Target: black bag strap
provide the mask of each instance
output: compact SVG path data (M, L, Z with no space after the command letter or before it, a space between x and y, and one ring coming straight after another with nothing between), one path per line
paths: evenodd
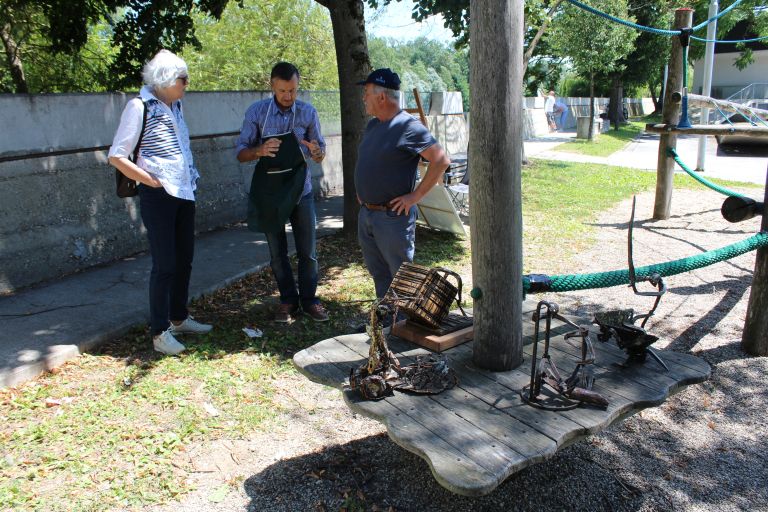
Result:
M147 103L142 100L143 109L143 113L142 126L136 145L133 152L133 157L132 161L136 164L138 156L143 136L145 132L147 120Z

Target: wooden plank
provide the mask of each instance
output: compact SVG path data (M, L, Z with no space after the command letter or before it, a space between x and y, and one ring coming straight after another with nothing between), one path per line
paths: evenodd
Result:
M649 357L646 363L623 368L618 366L626 360L626 354L611 342L594 344L596 355L596 365L608 369L615 368L628 383L632 383L658 391L668 396L674 392L682 386L701 382L709 377L709 371L704 372L677 364L674 360L680 358L673 355L669 361L665 361L671 370L667 372L663 367ZM562 350L573 355L580 355L579 349L566 344L557 346Z
M421 457L427 462L434 477L440 484L456 493L472 496L486 494L499 485L501 476L488 471L452 445L436 435L426 426L414 420L411 416L384 400L372 401L362 399L358 392L346 388L343 392L344 400L352 410L383 423L386 427L391 439L405 449ZM321 343L321 350L316 350L318 345L302 350L294 362L304 374L307 368L299 365L306 363L314 371L322 373L321 381L336 383L342 382L348 373L344 367L348 362L335 363L323 357L323 352L329 355L343 354L347 359L352 352L334 338ZM344 347L344 351L337 350Z
M763 137L768 138L768 127L760 126L741 126L719 125L694 125L690 128L686 128L682 129L673 124L646 124L645 131L653 133L670 134L674 133L679 134L710 135L716 136L719 135L748 135L752 137Z
M536 436L531 435L531 427L509 415L497 410L494 406L478 399L462 387L461 379L459 379L459 385L455 388L444 391L437 395L428 396L473 424L476 428L482 430L495 437L498 441L508 445L531 460L527 461L526 465L554 455L558 445L554 440L544 435ZM416 355L424 355L425 351L419 350L424 353L416 353L408 347L408 343L393 338L390 342L390 347L396 355L402 364L413 364L416 360Z
M304 375L314 382L340 389L343 387L345 379L348 377L348 372L345 374L338 364L327 359L321 352L321 347L332 344L338 343L332 338L320 342L299 352L294 355L293 360L294 366Z
M442 439L456 448L468 458L492 473L506 476L512 473L514 468L520 465L525 461L525 457L481 430L439 403L425 396L398 392L388 401L416 421L423 425L432 432L434 436Z
M439 353L471 340L473 337L473 326L469 326L454 332L443 335L437 335L424 328L404 320L394 324L391 334L400 338L416 344L435 352Z
M459 387L434 396L398 394L386 400L400 409L404 397L412 404L407 414L421 424L430 425L433 432L451 445L459 448L468 457L485 466L492 462L503 467L495 468L502 480L525 467L555 455L557 450L557 443L549 437L536 431L526 424L484 402ZM431 353L421 348L415 348L409 343L392 338L389 344L402 364L412 364L418 355L427 355ZM350 349L359 353L365 350L359 336L345 336L342 340ZM431 410L432 416L418 415L420 410ZM489 455L484 448L487 444L495 453ZM501 453L504 459L495 460ZM509 463L504 467L505 458ZM408 446L403 447L412 451Z
M478 429L483 431L526 457L526 461L516 466L517 470L555 455L557 448L557 442L544 435L532 435L531 428L513 417L498 410L491 405L481 401L464 389L457 387L429 398L436 401L471 423Z
M442 403L450 397L450 403L444 406L471 422L476 427L494 436L501 442L513 448L520 453L532 458L526 465L554 455L558 444L552 439L544 435L536 436L532 435L530 426L509 415L497 410L489 403L480 401L472 394L461 387L462 383L460 378L459 387L429 398ZM398 339L390 339L389 345L402 364L410 364L414 362L417 355L430 355L429 351ZM336 338L351 349L360 353L363 349L360 335L350 335Z
M559 446L565 443L572 437L584 434L582 426L562 416L554 416L542 422L541 411L534 409L523 402L517 389L513 389L496 382L491 375L503 374L508 372L486 372L476 368L471 364L471 355L459 353L460 349L468 346L462 345L444 353L459 379L459 387L491 406L525 424L530 428L529 435L543 434L556 442Z
M390 439L403 448L421 457L427 462L434 477L442 486L455 493L467 496L478 496L487 494L497 487L501 480L499 475L494 475L465 456L451 445L438 436L434 436L432 432L418 423L384 400L376 402L364 401L357 393L347 389L344 393L344 398L351 410L356 411L381 422L386 426Z
M357 391L345 390L344 395L348 404L353 410L380 420L379 404L386 403L397 409L396 418L405 418L401 424L387 424L390 437L401 446L429 459L432 469L441 474L454 471L441 465L447 463L454 466L454 459L442 460L436 456L448 446L452 447L452 453L463 460L468 460L487 471L484 479L477 478L475 484L478 490L462 492L478 493L489 486L493 488L504 478L516 471L519 466L526 463L528 456L516 452L514 448L502 443L440 403L430 399L426 396L397 392L394 396L378 401L363 400ZM323 344L319 351L324 357L333 359L352 360L367 352L367 344L361 336L354 335L341 338L344 343L336 339L334 344ZM420 425L429 435L417 437L412 433L414 423ZM402 425L411 423L411 428L403 432ZM494 475L488 482L488 475ZM416 441L418 445L410 445Z
M566 438L563 442L570 442L575 439L600 430L625 414L626 410L632 408L630 401L624 397L620 396L605 388L597 388L596 391L600 392L610 401L608 409L586 406L564 411L546 411L539 409L533 409L539 411L539 416L543 422L553 421L555 415L559 415L580 426L579 430L575 431L571 437ZM523 365L517 369L507 372L497 372L488 374L495 381L504 386L519 392L530 383L530 352L527 352ZM568 376L576 365L570 357L555 361L564 377ZM523 404L527 407L534 408L527 404ZM468 350L465 346L461 350Z
M683 354L670 353L669 358L677 363L670 366L671 373L665 372L661 366L650 358L646 364L620 369L623 377L639 385L660 391L667 395L681 384L690 384L702 381L702 374L706 380L710 373L709 366L703 361L697 358ZM596 365L602 367L610 369L624 362L627 358L627 354L612 341L592 343L596 354ZM561 335L574 330L572 327L556 319L552 319L551 338L562 342L554 344L558 349L570 354L580 357L580 348L562 339ZM580 318L568 317L576 323L584 323ZM543 346L543 333L540 333L540 351ZM643 368L650 370L661 370L661 374L657 371L644 372ZM597 335L593 333L593 340ZM594 332L595 327L591 326Z

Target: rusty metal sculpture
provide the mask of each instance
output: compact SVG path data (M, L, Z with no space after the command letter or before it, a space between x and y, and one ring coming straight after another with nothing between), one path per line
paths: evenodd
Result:
M390 314L393 324L397 316L397 297L393 294L389 294L382 299L375 302L370 311L370 323L366 328L371 341L367 363L356 369L350 369L349 388L358 390L365 399L376 400L393 395L394 390L424 394L437 394L456 385L458 381L456 374L448 365L444 358L431 355L427 356L418 356L414 365L401 366L399 361L389 348L382 324L383 320Z
M607 399L592 389L594 381L593 367L595 356L588 327L580 326L559 314L559 306L555 303L540 301L533 316L535 324L530 384L520 391L521 397L527 404L541 409L557 411L572 409L584 404L605 408L609 403ZM577 361L576 367L567 379L563 379L550 353L551 323L553 317L575 328L576 331L565 334L566 338L581 337L581 359ZM546 319L544 339L544 348L542 356L538 359L539 328L543 310L547 310L544 315ZM557 394L545 396L545 385Z
M630 284L635 295L656 297L654 302L647 314L635 315L634 309L614 310L594 314L594 323L598 325L600 329L599 340L604 342L614 339L618 347L624 350L629 356L622 366L627 367L636 364L644 363L649 355L668 371L669 369L662 359L650 346L659 338L647 333L645 327L648 320L654 313L662 297L666 291L666 287L661 276L656 273L639 278L636 276L633 258L633 247L632 234L635 211L636 198L633 198L632 210L628 232L628 263ZM638 290L636 285L638 281L647 281L657 290L644 292ZM640 326L635 324L642 320Z

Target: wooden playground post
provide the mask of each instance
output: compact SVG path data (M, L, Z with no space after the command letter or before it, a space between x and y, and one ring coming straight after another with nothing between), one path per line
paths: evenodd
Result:
M764 246L757 249L755 266L745 322L742 337L742 349L750 355L759 356L768 356L768 247ZM768 232L768 213L763 212L761 226L761 231ZM764 196L764 206L768 201L768 171L766 177L766 186Z
M670 133L660 135L657 165L657 174L656 191L653 218L657 220L669 219L670 215L673 186L674 167L675 163L673 158L669 157L666 152L668 147L676 148L677 133ZM683 75L687 70L683 62L683 50L679 37L672 37L672 47L670 56L662 115L662 123L666 125L677 124L680 112L680 104L673 100L673 93L682 89ZM693 9L683 8L675 11L674 29L691 28L693 17Z
M522 223L521 188L523 12L523 0L504 0L497 2L471 0L472 23L470 27L471 43L471 108L472 122L469 141L469 155L471 159L470 194L472 213L470 217L473 282L478 293L474 293L474 338L473 363L483 369L502 372L520 365L523 359L522 308Z

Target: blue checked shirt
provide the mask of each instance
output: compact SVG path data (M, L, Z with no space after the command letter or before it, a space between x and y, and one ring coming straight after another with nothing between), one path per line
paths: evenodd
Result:
M318 112L311 104L297 99L289 110L283 112L275 102L273 98L268 98L254 103L247 109L240 134L235 147L235 156L243 149L254 147L261 144L272 135L282 134L292 130L300 141L304 140L309 141L316 140L320 147L325 151L326 144L321 134ZM312 191L311 178L311 172L307 171L302 196L308 195ZM301 144L302 151L306 160L310 159L309 149Z

